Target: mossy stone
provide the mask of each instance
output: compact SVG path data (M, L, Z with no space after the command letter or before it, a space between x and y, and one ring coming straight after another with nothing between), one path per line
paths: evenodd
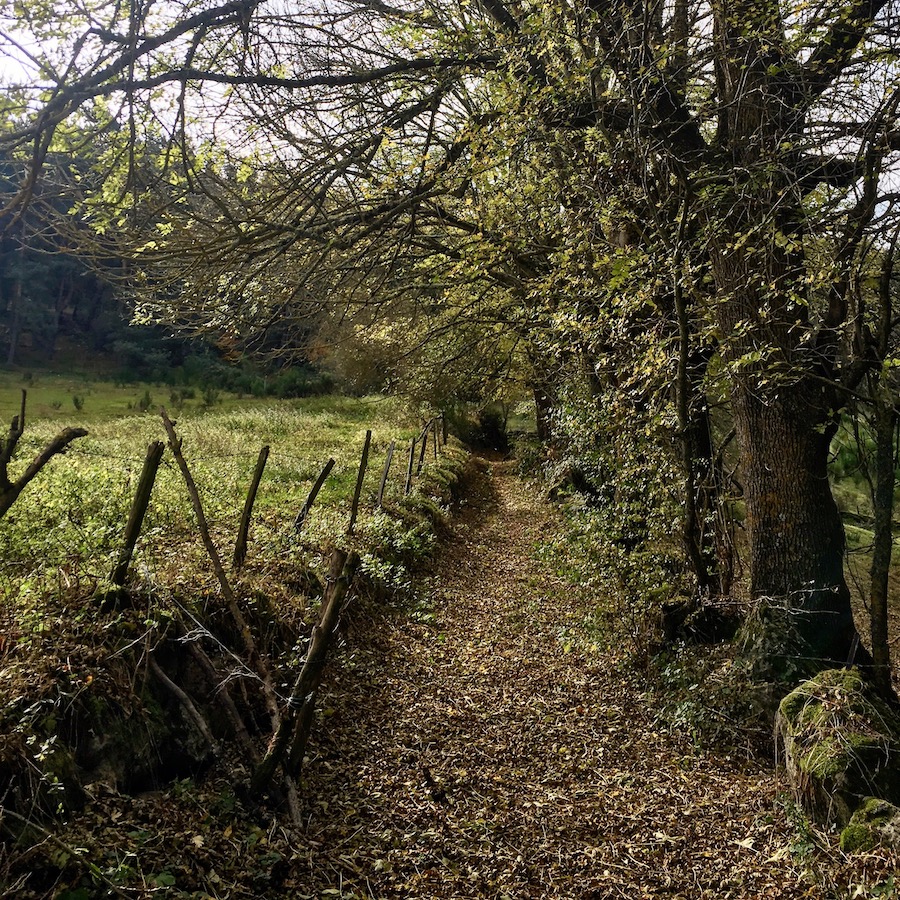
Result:
M840 837L840 848L844 853L865 852L872 850L878 843L877 839L868 826L850 823L842 831Z
M894 849L900 849L900 807L879 798L868 797L854 813L848 824L843 830L840 837L840 845L842 850L847 853L868 851L880 845L888 846Z
M876 795L892 802L900 802L900 717L887 703L873 692L856 669L827 670L802 684L781 701L776 719L776 732L791 785L797 799L811 816L820 821L847 824L862 797Z

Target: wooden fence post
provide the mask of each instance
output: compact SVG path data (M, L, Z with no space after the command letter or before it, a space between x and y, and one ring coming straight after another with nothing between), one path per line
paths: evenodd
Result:
M411 441L409 453L409 458L405 486L405 495L409 495L411 488L415 458L415 449L417 440L414 436Z
M271 448L267 445L261 448L241 516L232 562L233 568L237 570L243 566L246 556L250 522L253 508L263 473Z
M177 435L174 428L175 423L170 420L164 408L159 411L168 437L169 447L181 472L193 507L201 537L217 579L228 610L242 640L247 657L247 664L254 667L260 680L265 703L275 728L280 715L277 703L277 698L267 658L260 654L254 634L238 603L237 598L226 573L218 551L212 538L198 489L182 452L182 441Z
M381 508L383 501L383 497L391 465L393 455L395 448L395 441L391 441L387 453L386 460L379 488L376 505L376 508Z
M116 565L110 577L112 584L119 588L124 586L128 570L149 503L156 476L165 448L163 441L154 441L148 447L135 496L131 507L126 525L123 546Z
M328 462L324 466L312 488L305 502L298 513L294 523L295 529L299 531L310 511L321 488L335 464L334 458L329 458Z
M423 467L428 440L428 433L430 426L430 421L423 430L421 437L422 442L417 465L416 472L417 477L420 475Z
M360 497L362 491L367 464L372 434L372 430L367 430L364 443L358 475L351 508L351 515L348 527L348 534L352 534L357 516Z
M320 654L316 651L316 636L314 632L310 642L310 646L303 670L309 670L306 676L309 687L299 693L304 699L293 731L288 761L288 773L295 778L300 776L308 740L311 732L317 694L329 646L326 640ZM329 605L338 604L329 635L334 633L343 604L360 563L360 558L355 552L345 556L344 565L339 569L334 566L338 562L337 555L340 551L335 551L335 557L332 561L332 574L330 580L330 587L333 592ZM327 606L319 626L323 633L328 626L326 618L328 611Z
M292 761L296 754L302 754L304 747L298 747L295 738L298 715L307 703L313 702L320 683L331 640L339 619L341 609L359 563L359 556L354 553L348 555L346 551L335 549L332 555L328 583L319 622L313 628L306 659L297 677L280 721L263 758L252 774L250 785L251 794L258 794L267 789L279 764L288 752ZM303 726L300 737L308 736L308 726ZM291 774L289 764L287 774Z

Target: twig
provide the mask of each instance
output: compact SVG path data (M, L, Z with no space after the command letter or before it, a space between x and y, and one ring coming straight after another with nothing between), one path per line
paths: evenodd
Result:
M148 658L149 669L152 673L178 700L203 736L215 756L219 756L220 750L218 743L211 732L207 723L185 691L169 678L159 665L151 653Z

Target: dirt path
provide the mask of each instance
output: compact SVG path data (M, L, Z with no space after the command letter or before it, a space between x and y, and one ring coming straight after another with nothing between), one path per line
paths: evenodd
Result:
M803 835L778 797L777 777L763 765L694 750L687 741L659 730L642 686L616 670L602 654L569 650L562 635L580 619L581 599L540 562L534 549L554 525L554 513L499 464L480 476L430 580L432 608L416 622L404 615L378 620L356 616L350 645L355 648L323 703L326 713L307 767L304 795L311 798L304 855L292 868L299 896L309 896L451 898L850 897L849 879L862 876L832 849L816 849L814 835Z

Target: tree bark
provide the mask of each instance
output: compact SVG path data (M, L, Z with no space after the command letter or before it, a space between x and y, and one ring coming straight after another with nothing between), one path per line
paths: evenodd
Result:
M809 333L805 306L796 299L802 296L803 261L791 247L766 246L766 263L760 272L756 248L770 229L783 234L790 226L790 211L783 218L765 225L751 219L753 210L745 207L746 218L724 230L736 240L751 233L747 252L724 251L714 255L713 269L723 301L718 306L719 329L726 336L724 356L730 370L732 407L740 457L740 472L746 511L752 598L761 602L746 648L753 669L760 678L790 681L836 665L845 665L858 642L843 567L845 541L842 520L831 491L826 464L840 400L824 355L809 348L801 339Z
M806 98L783 72L791 71L791 58L778 3L773 0L716 0L713 5L723 110L717 144L732 162L731 182L706 206L706 220L715 233L710 252L718 298L715 310L723 357L729 371L748 529L752 596L759 601L759 615L747 632L746 651L757 676L791 681L831 666L846 664L859 643L843 572L844 536L842 519L832 495L827 471L828 453L842 400L837 387L833 346L825 334L817 347L808 311L801 160L795 147L802 146Z
M752 595L763 604L754 637L748 646L751 661L760 675L790 680L827 668L846 664L858 637L851 610L850 595L843 575L844 533L840 513L832 495L826 468L832 430L811 419L803 392L796 386L786 397L762 398L740 385L735 390L735 421L741 448L741 467L748 528Z
M543 444L551 444L553 436L551 422L552 402L544 386L536 383L533 388L533 394L535 402L536 416L536 428L538 440Z

